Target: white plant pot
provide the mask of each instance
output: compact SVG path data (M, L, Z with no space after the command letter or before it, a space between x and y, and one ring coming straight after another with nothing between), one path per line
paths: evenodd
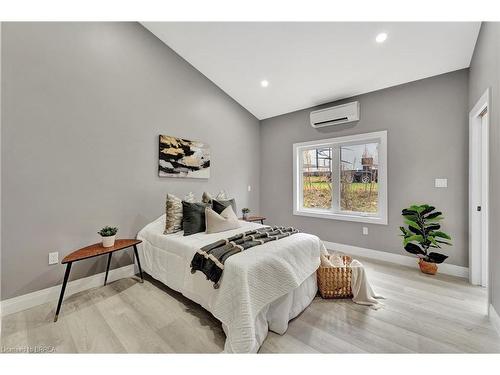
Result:
M102 243L103 247L110 247L114 246L115 240L116 235L112 235L114 236L105 236L107 237L102 236Z

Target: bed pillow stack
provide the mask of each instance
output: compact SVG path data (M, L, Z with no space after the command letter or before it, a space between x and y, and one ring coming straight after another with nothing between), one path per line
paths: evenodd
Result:
M194 194L190 193L181 199L172 194L167 194L166 203L166 214L164 234L171 234L183 230L185 236L206 231L207 229L206 208L211 209L209 214L210 230L206 233L213 233L236 228L240 226L236 214L236 203L234 199L227 199L226 195L224 191L220 191L214 199L209 192L204 192L202 196L202 202L195 202ZM230 206L230 210L226 209Z

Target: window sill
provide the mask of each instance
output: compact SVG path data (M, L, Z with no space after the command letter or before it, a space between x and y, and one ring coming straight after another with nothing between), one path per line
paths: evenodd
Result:
M375 216L369 216L350 214L342 214L327 212L322 212L315 210L294 210L293 214L299 216L303 216L319 218L345 221L365 223L384 225L388 225L387 217Z

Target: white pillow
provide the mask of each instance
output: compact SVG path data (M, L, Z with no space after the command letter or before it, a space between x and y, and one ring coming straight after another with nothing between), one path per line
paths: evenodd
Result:
M214 198L212 194L208 192L203 192L202 197L202 202L205 203L209 203L213 200L228 200L226 193L224 190L221 190Z
M215 199L218 200L228 200L228 197L225 191L226 190L220 190L220 192L216 195Z
M238 228L241 226L239 221L231 206L228 206L219 214L215 212L212 208L208 207L205 208L205 214L206 234L216 233Z

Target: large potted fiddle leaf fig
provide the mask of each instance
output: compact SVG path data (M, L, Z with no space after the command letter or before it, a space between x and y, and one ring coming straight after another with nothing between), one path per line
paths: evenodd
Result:
M413 205L401 211L404 218L405 226L400 227L403 239L403 246L406 251L419 257L419 266L422 272L434 275L439 267L436 265L442 263L448 256L432 251L433 248L439 249L443 245L452 245L450 241L451 237L441 230L440 222L443 218L442 213L438 211L432 206L425 204L421 205Z

